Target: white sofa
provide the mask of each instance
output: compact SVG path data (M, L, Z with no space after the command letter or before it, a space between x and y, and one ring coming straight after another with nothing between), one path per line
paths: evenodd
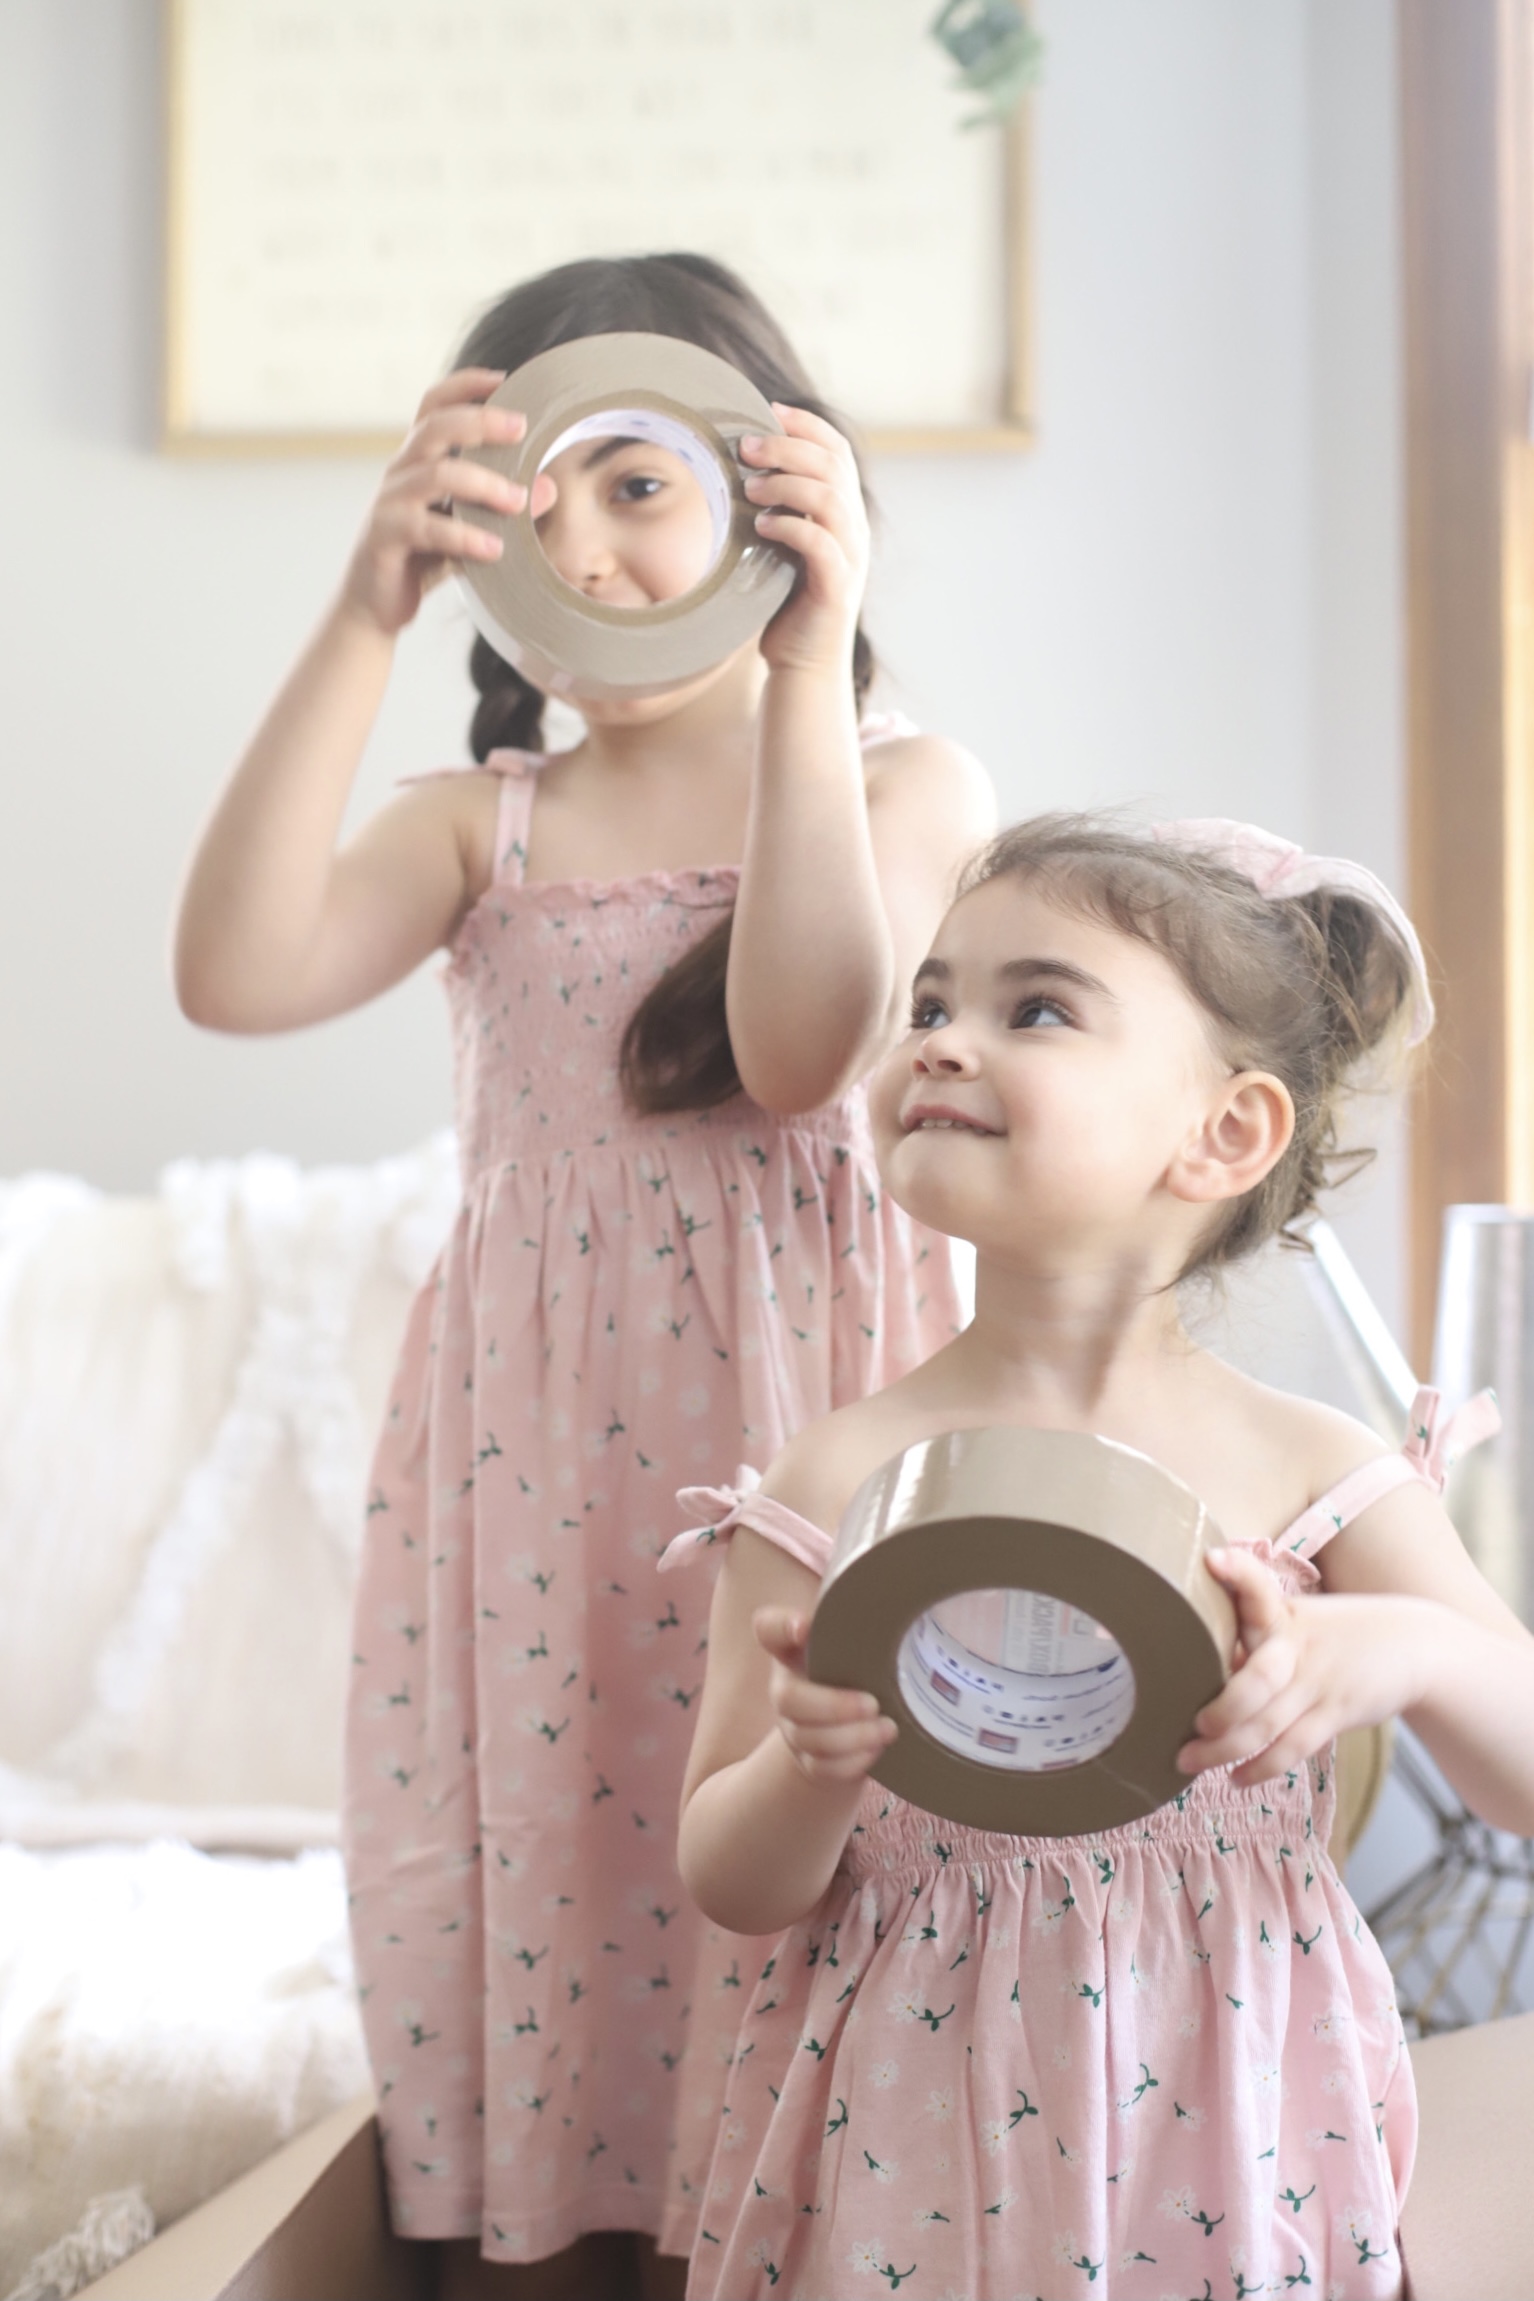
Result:
M274 1157L173 1166L155 1198L112 1199L62 1177L29 1177L0 1191L0 2296L102 2195L138 2187L163 2226L367 2084L353 1997L336 1833L340 1715L368 1453L407 1306L451 1220L458 1189L450 1137L415 1154L364 1168L305 1171Z

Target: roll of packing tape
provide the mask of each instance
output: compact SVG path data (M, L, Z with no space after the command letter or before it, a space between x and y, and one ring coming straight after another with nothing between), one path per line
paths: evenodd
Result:
M810 1630L807 1669L816 1681L871 1690L901 1731L873 1769L877 1779L915 1805L955 1822L1010 1834L1088 1835L1144 1816L1189 1786L1174 1764L1198 1710L1219 1691L1230 1669L1237 1631L1234 1608L1203 1562L1223 1537L1185 1483L1136 1450L1099 1437L1016 1427L956 1431L911 1447L875 1472L855 1494L838 1533Z
M472 619L496 651L543 691L623 700L665 690L711 669L762 629L793 587L797 563L756 534L756 507L745 497L737 444L744 433L781 434L782 428L757 388L721 358L678 339L637 332L584 337L539 354L507 378L489 402L526 415L527 433L516 445L475 448L473 458L528 488L552 457L585 438L619 436L645 439L679 456L701 488L713 526L714 560L702 579L679 598L628 609L589 598L562 580L543 552L532 517L505 517L477 505L457 503L459 516L502 537L503 555L495 563L463 563L460 575Z

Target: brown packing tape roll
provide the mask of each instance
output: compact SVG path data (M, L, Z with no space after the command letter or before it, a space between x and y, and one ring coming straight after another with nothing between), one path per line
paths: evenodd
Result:
M863 1482L841 1523L812 1623L807 1668L816 1681L871 1690L901 1731L873 1769L877 1779L915 1805L960 1824L1017 1835L1087 1835L1141 1818L1189 1786L1174 1764L1198 1710L1218 1692L1230 1670L1237 1632L1234 1608L1203 1562L1222 1538L1196 1494L1145 1454L1095 1435L994 1426L947 1433L908 1448Z
M516 445L475 448L473 457L529 489L547 457L572 434L635 430L684 456L713 511L717 549L714 564L699 583L678 599L630 610L588 598L561 580L545 556L530 516L509 518L468 503L455 504L459 516L502 537L504 553L496 563L465 562L459 570L471 617L492 647L544 692L626 700L671 688L716 666L763 628L791 590L796 570L792 557L763 542L753 526L757 508L744 495L737 443L745 433L782 434L768 403L743 375L712 353L674 338L636 332L584 337L539 354L507 378L490 400L527 416L527 433Z

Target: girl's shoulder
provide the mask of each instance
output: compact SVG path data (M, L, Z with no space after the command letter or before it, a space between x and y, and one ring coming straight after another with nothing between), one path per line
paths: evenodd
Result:
M1203 1367L1205 1393L1183 1430L1202 1458L1201 1470L1184 1461L1174 1465L1200 1495L1223 1530L1232 1540L1279 1539L1338 1491L1346 1492L1380 1465L1401 1461L1400 1450L1355 1417L1329 1404L1272 1387L1214 1358Z
M920 729L902 713L867 714L858 728L869 804L927 809L936 804L958 813L972 831L977 844L996 828L996 794L987 770L969 750L949 738Z
M902 1412L890 1393L899 1385L836 1409L801 1429L780 1450L762 1480L762 1494L834 1536L853 1497L865 1480L921 1436L933 1434L925 1425L917 1426L908 1411Z

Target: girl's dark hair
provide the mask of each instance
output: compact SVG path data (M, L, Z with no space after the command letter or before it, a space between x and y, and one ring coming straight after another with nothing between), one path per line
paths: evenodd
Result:
M680 253L573 261L516 286L485 312L462 343L454 365L513 370L553 346L595 334L638 331L675 337L715 353L745 375L767 399L800 407L848 429L844 421L816 394L790 343L757 297L731 270L706 256ZM624 1031L619 1073L627 1101L642 1113L711 1108L742 1091L725 1018L725 987L732 918L728 913L674 964L639 1002ZM470 653L470 673L480 697L470 727L471 750L480 762L499 747L535 750L541 745L544 696L478 636ZM862 708L877 668L872 648L860 623L853 639L852 678L856 704Z
M1295 1105L1295 1131L1283 1155L1262 1182L1228 1206L1206 1232L1180 1277L1233 1262L1276 1236L1287 1246L1308 1246L1297 1226L1317 1211L1320 1191L1356 1172L1376 1155L1369 1149L1338 1150L1336 1120L1346 1089L1366 1060L1394 1043L1415 989L1412 960L1400 935L1385 914L1356 894L1324 888L1295 896L1270 896L1213 854L1154 839L1100 817L1053 813L1003 832L964 872L960 896L999 877L1040 885L1050 899L1148 943L1164 955L1212 1022L1214 1039L1234 1070L1268 1070L1285 1084Z

